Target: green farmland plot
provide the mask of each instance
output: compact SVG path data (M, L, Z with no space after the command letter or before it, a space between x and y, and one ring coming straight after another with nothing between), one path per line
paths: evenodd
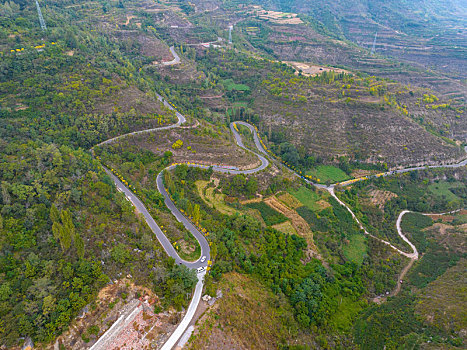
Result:
M297 190L290 189L288 192L293 196L299 200L303 205L314 211L321 210L322 208L317 202L322 199L319 194L303 186L304 187L301 187Z
M329 181L332 183L343 181L350 179L351 177L344 172L340 169L336 167L328 165L320 165L314 169L306 171L306 174L313 176L319 179L321 183L326 183L324 182Z

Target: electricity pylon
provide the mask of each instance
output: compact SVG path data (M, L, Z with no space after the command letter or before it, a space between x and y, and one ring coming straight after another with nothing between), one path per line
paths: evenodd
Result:
M371 55L374 55L375 53L375 48L377 37L377 31L374 38L372 49L371 51Z

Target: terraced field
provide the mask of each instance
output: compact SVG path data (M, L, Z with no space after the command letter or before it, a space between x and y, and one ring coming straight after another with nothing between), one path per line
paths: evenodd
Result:
M200 180L196 182L197 189L200 196L206 203L210 207L214 208L223 214L232 215L239 212L233 208L227 205L224 200L225 195L221 193L215 193L216 187L207 187L210 182L201 180Z
M296 190L289 190L289 194L296 198L302 205L312 210L317 211L321 210L326 204L321 201L323 201L323 197L326 198L325 191L319 194L303 186Z

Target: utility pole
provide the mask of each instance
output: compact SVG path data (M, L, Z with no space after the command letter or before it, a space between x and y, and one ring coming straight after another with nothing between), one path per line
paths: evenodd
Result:
M371 55L374 55L375 53L375 48L377 37L377 31L374 38L372 49L371 51Z
M39 5L38 0L35 0L36 5L39 19L40 25L42 30L45 31L47 29L46 24L42 15L42 13Z

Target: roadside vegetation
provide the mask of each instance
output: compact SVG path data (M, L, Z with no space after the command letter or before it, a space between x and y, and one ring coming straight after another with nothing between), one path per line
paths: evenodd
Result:
M191 162L242 167L254 167L257 157L235 146L228 127L231 121L244 120L256 125L267 148L285 163L325 184L386 170L395 166L456 160L463 156L459 139L465 134L465 104L458 80L434 75L379 57L370 57L341 38L341 23L333 22L334 14L319 24L311 14L296 14L283 7L284 13L253 13L251 6L231 1L158 2L143 0L106 1L49 0L40 2L48 29L40 30L34 1L0 1L0 347L17 348L30 336L38 349L50 347L60 335L67 333L86 306L99 316L128 302L127 286L118 290L110 284L125 278L158 299L154 313L167 312L174 324L190 301L196 274L168 258L151 231L102 168L101 163L119 174L140 198L184 260L197 260L201 254L198 242L168 211L156 186L156 175L169 164ZM441 217L407 214L401 228L423 254L404 280L399 294L379 306L371 301L393 291L408 260L376 239L364 235L347 210L326 192L301 183L274 165L257 175L222 175L181 165L163 174L166 187L179 207L207 232L213 264L206 279L206 293L214 295L219 288L226 296L201 319L190 346L219 345L226 338L247 348L348 348L377 349L414 348L428 343L465 348L465 314L457 311L463 300L466 210ZM337 191L371 233L407 250L395 230L395 219L403 208L419 212L443 212L466 208L466 169L426 170L357 183ZM182 128L132 136L96 148L100 142L126 133L177 123L176 114L159 102L158 93L189 119ZM322 66L320 74L310 74L285 61L296 56L328 64L348 64L340 69ZM91 344L110 325L102 320L79 330L79 344ZM205 47L198 44L228 36L224 23L235 21L234 44ZM96 304L99 291L113 288L116 296L104 306ZM182 59L175 67L163 65L173 58L168 48L173 45ZM251 134L239 125L248 146L252 145ZM276 6L293 5L286 1Z

